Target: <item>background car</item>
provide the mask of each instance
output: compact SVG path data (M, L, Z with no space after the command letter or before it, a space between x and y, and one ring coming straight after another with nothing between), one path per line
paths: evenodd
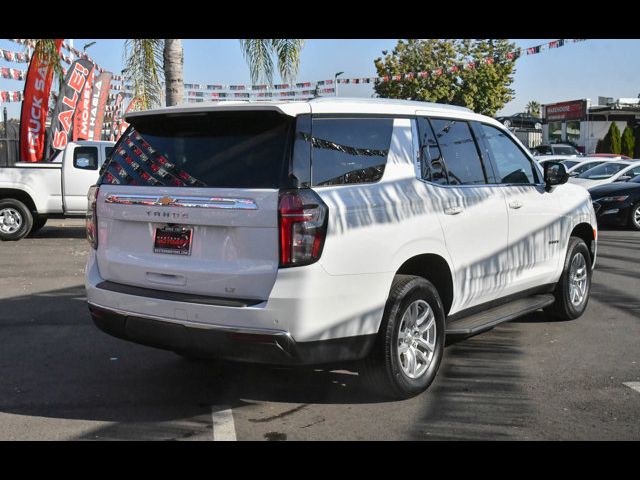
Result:
M554 156L536 157L533 158L538 162L539 165L544 166L545 163L550 162L558 162L563 164L567 170L581 163L581 158L573 156L563 155L552 155Z
M617 158L611 158L595 157L597 158L591 157L585 157L582 161L575 163L571 167L567 167L567 172L570 176L575 177L579 176L581 174L606 162L613 161Z
M626 182L619 182L598 186L589 190L593 201L593 205L597 220L599 225L608 226L627 226L636 230L640 230L640 175Z
M617 154L599 153L595 153L588 155L591 157L599 157L616 159L629 160L633 160L629 157L624 155Z
M634 178L640 175L640 161L633 162L620 160L621 161L614 161L606 162L581 174L577 177L570 177L569 182L581 185L588 189L601 185L617 182L625 182Z
M510 116L504 116L496 117L496 121L497 120L502 123L505 127L510 128L533 128L537 130L542 130L542 120L539 118L527 113L518 113Z
M582 153L573 146L568 144L563 144L559 143L557 144L545 144L534 147L531 149L534 151L534 155L538 156L555 155L582 156Z

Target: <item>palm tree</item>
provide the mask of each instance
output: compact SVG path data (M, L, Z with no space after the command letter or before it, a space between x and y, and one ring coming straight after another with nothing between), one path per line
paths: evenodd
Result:
M272 84L273 80L273 72L274 68L273 57L276 58L278 70L283 81L287 82L291 82L295 79L299 67L301 52L304 45L304 40L300 39L245 39L240 41L242 50L249 66L252 83L257 83L260 79L264 79L268 84Z
M139 108L145 109L160 105L162 101L162 81L165 81L165 100L167 106L177 105L183 101L183 51L181 39L126 39L123 51L123 58L125 82L133 86L133 98L140 97ZM275 60L279 74L285 82L293 81L298 71L304 40L300 39L244 39L240 41L242 50L249 67L252 83L263 79L272 85ZM56 48L54 39L36 39L35 54L43 55L53 67L59 79L62 80L62 70L61 61Z
M140 108L145 109L160 104L161 79L164 75L165 84L166 106L172 106L183 102L183 54L182 41L178 39L130 39L126 41L124 51L125 79L133 85L135 97L141 97ZM246 39L239 42L249 66L252 82L256 82L263 78L269 84L273 82L274 56L280 75L284 81L292 81L297 76L304 39Z
M539 117L540 115L541 106L539 102L532 100L527 104L526 109L527 113L528 113L534 116Z

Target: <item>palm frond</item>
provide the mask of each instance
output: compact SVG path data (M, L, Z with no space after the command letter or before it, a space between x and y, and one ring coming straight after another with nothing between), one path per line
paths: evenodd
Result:
M163 61L163 49L164 41L161 39L127 39L124 46L123 54L124 74L125 80L133 86L134 93L134 97L140 97L143 109L152 108L161 104L161 95L163 71L162 69Z
M299 67L301 54L304 44L304 40L300 39L272 39L271 42L278 61L278 67L281 78L286 82L293 82L297 75Z
M244 39L240 41L243 54L248 64L252 83L256 83L263 78L268 84L272 84L273 80L273 60L272 62L273 46L269 40L261 39Z
M54 78L58 78L61 83L64 74L60 55L56 43L56 39L27 39L27 45L30 43L35 42L35 46L32 58L37 58L45 66L53 68Z

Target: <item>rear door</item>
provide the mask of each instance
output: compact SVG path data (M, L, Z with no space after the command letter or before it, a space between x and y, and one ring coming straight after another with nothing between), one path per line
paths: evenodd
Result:
M98 200L98 220L99 240L97 256L100 273L105 280L134 286L227 298L254 300L266 300L275 281L279 262L278 229L278 194L288 177L295 118L272 111L244 111L133 117L129 130L123 135L103 173Z

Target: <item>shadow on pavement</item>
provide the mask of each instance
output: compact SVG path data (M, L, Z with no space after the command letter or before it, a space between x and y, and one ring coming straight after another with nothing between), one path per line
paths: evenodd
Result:
M38 239L53 238L68 239L75 238L80 239L86 237L86 230L84 226L46 226L36 233L28 236L31 238Z
M360 386L357 375L352 372L340 372L309 368L293 369L251 365L188 361L172 353L141 346L110 337L98 330L90 319L82 286L0 300L0 337L2 341L0 352L0 412L31 416L113 422L120 424L136 423L135 427L118 426L118 438L145 438L139 422L147 422L152 434L155 427L165 437L175 424L177 438L184 434L182 424L189 418L187 431L192 430L194 418L201 418L210 429L212 405L224 405L235 408L245 405L245 401L268 401L298 403L329 403L333 404L370 403L381 401ZM162 422L162 428L153 426L155 422Z
M441 440L497 440L523 437L523 432L536 414L524 387L525 378L519 366L524 354L518 343L519 332L516 325L505 323L486 333L457 342L453 339L446 351L444 362L436 379L428 392L430 398L424 416L416 423L412 437L416 439Z

